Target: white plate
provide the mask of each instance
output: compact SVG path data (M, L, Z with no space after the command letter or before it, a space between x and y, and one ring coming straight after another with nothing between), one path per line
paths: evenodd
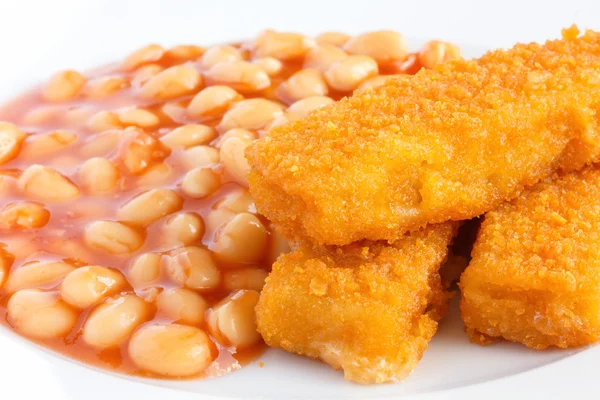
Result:
M329 30L355 32L392 27L412 37L449 39L460 45L466 56L476 56L487 48L511 45L515 41L539 40L559 35L559 29L575 21L589 27L600 18L600 8L591 1L570 1L567 8L563 2L545 2L544 17L540 18L539 4L505 0L501 6L481 6L482 2L458 1L435 1L406 3L374 0L328 2L313 0L287 3L263 0L218 2L172 1L80 1L70 0L38 1L0 1L0 100L4 101L61 68L85 69L117 59L145 43L156 42L168 45L186 42L208 44L250 37L265 27L300 31L313 34ZM22 339L6 329L0 327L0 397L7 398L79 399L136 398L159 400L245 398L277 399L316 398L328 399L389 398L413 396L432 398L467 398L484 395L488 398L502 398L531 391L548 396L594 391L600 348L590 349L573 356L574 351L554 351L536 352L514 344L503 343L483 348L468 343L456 307L444 321L417 369L402 383L393 385L361 386L343 381L341 373L319 363L271 349L259 359L266 363L263 369L255 363L225 377L201 381L163 381L127 377L88 367L50 352ZM410 40L412 47L418 46L422 41Z

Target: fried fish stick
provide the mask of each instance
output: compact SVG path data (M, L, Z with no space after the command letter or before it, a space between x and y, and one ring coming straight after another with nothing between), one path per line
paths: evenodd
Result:
M388 382L401 380L413 370L437 328L437 322L446 311L449 295L442 287L439 270L447 255L448 247L456 231L456 223L445 223L415 232L390 245L384 242L354 244L341 248L322 247L311 249L303 247L279 258L266 282L256 309L258 329L268 345L323 361L336 369L343 369L346 379L364 384Z
M543 349L549 346L570 347L588 344L600 340L600 167L589 167L581 171L570 173L551 182L539 183L511 203L507 203L486 215L473 249L471 262L461 277L460 286L462 291L461 308L467 332L473 341L484 344L496 337L522 343L534 349Z
M564 39L540 44L520 44L510 49L489 52L479 59L452 61L364 92L313 112L306 119L274 128L246 153L251 165L250 188L259 211L276 224L289 239L308 238L318 244L344 245L360 239L395 241L406 232L420 228L430 223L469 219L488 211L517 196L520 191L548 176L554 169L575 170L600 159L600 34L590 31L579 37L576 27L563 32Z

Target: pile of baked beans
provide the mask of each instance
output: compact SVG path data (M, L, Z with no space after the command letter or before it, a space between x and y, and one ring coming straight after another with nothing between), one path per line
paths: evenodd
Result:
M313 39L300 34L266 31L251 42L205 48L189 45L166 48L153 44L132 53L122 62L85 75L71 70L58 73L41 87L1 109L0 115L0 176L0 318L24 336L86 362L124 372L176 378L218 375L238 367L240 362L261 348L262 342L255 325L254 307L271 265L278 255L289 250L288 244L257 211L247 190L245 148L272 127L297 119L354 91L381 84L397 74L413 73L447 59L459 57L459 50L451 44L433 40L417 53L409 53L402 35L392 31L378 31L352 37L341 33L325 33Z

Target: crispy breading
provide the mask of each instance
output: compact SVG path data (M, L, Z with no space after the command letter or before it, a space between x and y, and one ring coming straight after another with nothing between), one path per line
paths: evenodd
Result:
M575 27L564 32L564 39L541 44L519 44L509 50L491 51L479 59L453 61L402 79L393 80L382 86L340 101L311 113L306 119L275 128L246 152L251 165L250 188L260 212L279 226L285 236L296 240L308 237L313 243L343 245L362 239L394 241L407 231L421 228L427 224L475 217L518 195L523 188L536 183L557 169L574 170L600 158L600 130L596 113L600 108L600 34L589 31L579 38Z
M437 322L446 311L449 295L442 287L439 270L447 255L448 247L457 229L456 222L429 227L406 236L391 245L384 242L360 242L342 248L330 247L302 247L291 253L281 256L273 266L256 308L258 329L268 345L321 360L337 369L343 369L346 379L361 383L379 383L400 380L413 370L437 328Z
M538 350L549 346L570 347L592 343L600 338L600 167L589 167L581 171L570 173L555 180L537 184L517 199L486 214L472 252L472 260L461 278L460 285L462 292L461 308L467 331L473 341L485 344L494 338L501 338L522 343Z

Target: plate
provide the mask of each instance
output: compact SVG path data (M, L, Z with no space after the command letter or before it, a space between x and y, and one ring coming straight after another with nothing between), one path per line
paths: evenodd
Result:
M125 393L146 399L168 398L174 400L193 398L197 400L231 399L375 399L408 398L419 395L444 396L459 389L478 384L509 381L508 377L553 364L567 361L581 350L550 350L538 352L513 343L499 343L486 347L470 344L464 332L458 308L458 302L454 300L449 315L441 322L439 330L415 371L403 383L365 386L344 381L341 373L323 364L274 349L270 349L254 362L226 376L207 380L175 381L140 378L117 374L101 369L95 368L62 356L26 340L5 328L0 328L0 349L4 349L5 356L0 357L0 372L9 371L20 380L35 379L37 385L57 398L77 398L85 393L86 399L106 398L108 393L121 395ZM258 361L264 362L264 368L259 366Z
M465 30L485 27L480 23L469 24L472 18L492 15L488 10L457 13L454 24L443 24L450 12L440 1L403 11L398 2L370 1L368 9L355 2L331 2L303 1L296 13L293 7L274 10L268 1L238 2L222 2L221 6L189 1L159 2L146 1L106 2L101 1L81 2L58 0L51 2L37 2L33 15L24 2L15 2L0 12L6 21L0 29L0 36L13 38L0 42L0 53L11 55L0 63L0 101L4 102L57 70L67 68L85 69L118 59L139 46L155 40L165 45L186 43L211 44L249 37L266 27L295 30L313 34L329 30L340 30L352 33L389 27L405 33L411 47L415 48L429 38L448 39L459 45L467 57L476 57L488 48L509 45L520 37L526 40L557 36L561 27L569 24L575 12L582 13L575 4L573 13L556 10L535 30L520 25L505 35L464 35ZM485 394L491 398L530 391L553 394L591 389L595 366L600 357L599 349L534 351L517 344L499 343L485 348L468 343L455 300L450 314L443 321L417 369L403 383L374 386L362 386L344 381L341 373L317 362L271 349L250 365L227 376L208 380L188 381L153 380L120 375L90 367L48 351L0 326L0 392L8 398L28 398L32 396L54 399L106 399L108 394L115 398L179 399L376 399L420 397L439 398ZM491 26L510 14L502 10L494 10ZM578 390L555 384L566 375ZM429 22L431 34L422 25L419 21ZM330 17L343 14L343 22ZM431 8L438 8L436 16L431 16ZM531 7L529 15L536 15L535 7ZM594 14L584 13L586 18L592 18ZM472 40L456 40L469 36ZM453 2L465 6L467 2ZM245 25L246 18L253 21Z

